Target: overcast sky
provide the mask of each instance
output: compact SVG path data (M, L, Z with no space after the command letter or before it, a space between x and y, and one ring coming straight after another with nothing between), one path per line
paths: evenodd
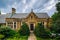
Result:
M56 7L55 6L57 2L57 0L0 0L0 9L2 14L11 13L11 9L12 7L16 9L16 13L27 13L31 12L31 9L33 9L35 13L46 12L47 12L50 17L56 10Z

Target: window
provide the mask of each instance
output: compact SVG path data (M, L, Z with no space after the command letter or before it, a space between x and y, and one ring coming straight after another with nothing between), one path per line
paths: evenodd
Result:
M11 28L16 29L16 22L8 22L8 26Z
M44 25L44 22L38 22L41 23Z
M13 28L13 22L8 22L8 26L11 28Z
M14 29L16 29L16 22L14 22Z
M41 23L44 25L44 22Z

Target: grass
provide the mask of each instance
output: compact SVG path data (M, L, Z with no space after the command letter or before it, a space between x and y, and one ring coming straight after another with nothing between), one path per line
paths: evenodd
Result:
M37 40L55 40L57 39L46 38L41 38L37 37Z
M19 38L15 37L13 38L9 38L6 40L28 40L28 37L26 36L22 36Z

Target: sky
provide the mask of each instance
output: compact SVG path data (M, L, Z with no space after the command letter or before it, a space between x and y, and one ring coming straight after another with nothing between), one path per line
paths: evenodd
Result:
M32 8L34 12L37 13L44 13L44 12L48 14L50 16L52 16L52 13L53 15L56 10L56 7L55 6L57 2L57 0L0 0L0 10L2 14L11 13L12 8L15 8L16 9L16 13L27 13L31 12L31 10Z

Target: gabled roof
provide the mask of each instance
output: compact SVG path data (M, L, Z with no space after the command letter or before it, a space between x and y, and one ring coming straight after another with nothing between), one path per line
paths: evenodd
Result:
M35 13L38 18L50 18L47 13Z
M6 14L2 15L4 14L0 15L0 23L5 23L5 18L25 18L30 14L28 13L17 13L12 15L12 13L8 13ZM50 18L47 13L33 13L39 18Z
M25 18L30 14L28 13L16 13L18 14L14 14L11 18Z
M11 18L26 18L29 15L29 13L17 13L13 15L12 16ZM38 18L49 18L48 14L47 13L34 13ZM9 18L8 16L7 18ZM10 16L11 16L11 15Z

